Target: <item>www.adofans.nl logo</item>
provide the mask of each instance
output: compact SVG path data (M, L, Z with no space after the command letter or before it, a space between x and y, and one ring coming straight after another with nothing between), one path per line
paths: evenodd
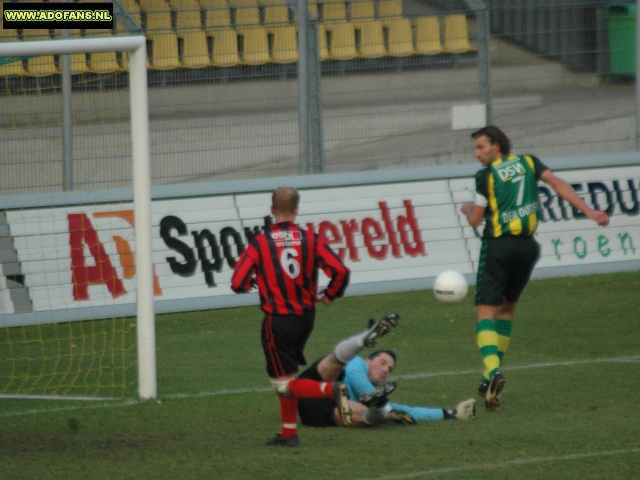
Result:
M6 1L3 5L3 28L8 29L96 29L113 28L113 3L107 3L10 3Z

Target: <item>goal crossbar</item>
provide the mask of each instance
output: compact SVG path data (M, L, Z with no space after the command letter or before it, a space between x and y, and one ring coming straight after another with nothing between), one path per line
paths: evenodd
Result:
M135 244L136 248L135 256L137 276L137 345L138 349L139 393L140 399L157 398L155 327L153 296L153 272L152 255L150 177L149 132L148 108L146 39L143 35L107 38L70 39L0 43L0 58L14 57L122 51L129 52L131 130L132 140Z

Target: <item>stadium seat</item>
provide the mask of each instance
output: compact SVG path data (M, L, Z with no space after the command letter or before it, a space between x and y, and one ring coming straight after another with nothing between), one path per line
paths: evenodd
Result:
M193 29L198 28L202 29L203 27L201 11L201 5L195 0L180 0L179 3L173 3L176 15L176 28L178 31L182 29Z
M265 0L262 2L264 10L264 25L268 28L272 28L272 26L290 24L289 15L289 8L284 0Z
M207 35L211 41L211 53L212 65L220 67L231 67L242 63L239 57L237 32L233 29L229 27L219 27L221 28L207 30Z
M137 4L138 3L140 7L140 10L147 12L147 14L150 12L169 11L171 10L171 6L168 0L138 0ZM135 0L130 0L133 1L135 4Z
M221 27L230 27L231 25L230 7L227 0L200 0L200 4L205 12L205 30L214 29Z
M322 13L322 21L325 22L344 21L347 19L346 4L343 0L326 0L321 4L323 4Z
M405 18L395 18L386 21L386 27L388 34L388 40L387 51L389 55L399 57L408 56L414 54L412 26L410 20Z
M116 55L121 70L129 70L128 57L128 52L118 52ZM114 32L116 36L123 35L129 35L129 33L121 22L116 19L114 23Z
M26 69L29 76L48 76L58 74L59 72L53 55L44 55L28 59ZM27 41L48 40L52 38L48 29L30 29L28 30L23 30L23 40Z
M350 3L350 19L353 23L357 25L359 21L367 21L375 19L375 9L374 2L369 0L357 0Z
M353 24L349 22L344 21L340 22L323 23L323 28L329 32L330 42L328 45L329 58L337 60L350 60L356 58L358 54L355 41L355 29Z
M179 59L178 40L177 35L171 31L147 32L147 39L149 44L148 57L148 66L150 69L161 70L172 69L181 67Z
M212 65L209 56L206 34L202 27L202 20L200 6L195 0L180 0L180 6L177 12L176 25L176 32L181 46L180 57L182 65L188 68L202 68Z
M141 14L139 5L133 0L119 0L128 11L139 25L142 26Z
M98 52L89 54L89 70L94 73L105 74L114 73L123 69L120 66L116 52Z
M171 9L170 5L164 0L140 0L140 9L146 12L145 32L148 43L148 68L153 69L163 70L182 67L179 60L178 39L172 28Z
M326 26L320 23L318 25L318 44L319 56L321 61L328 60L330 57L328 46L327 38L328 32Z
M359 35L360 41L358 47L360 56L367 58L378 58L384 56L386 53L384 46L384 37L382 25L379 20L375 20L375 7L373 1L367 0L357 0L350 3L350 17L351 21Z
M370 20L368 21L360 21L355 24L355 28L359 31L359 35L360 41L358 47L359 55L366 58L379 58L386 55L383 27L381 22L378 20Z
M235 10L235 21L234 25L238 30L247 26L253 26L260 25L260 12L257 0L230 0L230 6Z
M397 18L402 17L403 9L402 0L378 0L378 18L382 20Z
M186 31L179 35L179 40L182 47L180 52L180 60L183 66L189 68L203 68L213 65L209 56L207 37L203 30L196 31L192 30L190 31Z
M243 46L241 56L243 63L251 65L260 65L270 62L268 35L267 30L258 25L256 26L249 26L238 29L238 33L242 38L242 42Z
M445 17L444 51L451 53L463 53L475 50L470 44L468 38L468 29L466 16L462 14L460 15L450 15Z
M90 71L88 66L87 59L88 55L84 53L71 54L71 71L72 75L87 73ZM79 29L70 30L70 38L81 38L81 33ZM54 34L54 37L58 37L57 29ZM110 36L111 34L111 30L107 30Z
M314 15L317 20L318 18L318 5L317 0L308 0L308 2L307 6L309 11Z
M172 29L171 8L169 4L163 0L141 0L141 7L146 13L146 18L145 29L149 34L149 32L153 33L160 30L168 30Z
M21 76L27 73L24 68L24 62L21 60L15 60L8 63L0 64L0 76L12 76L17 75ZM18 33L16 29L0 29L0 43L19 41ZM4 62L10 59L2 59Z
M9 63L0 64L0 77L13 76L22 76L27 74L24 68L24 64L22 59L2 59L3 61L7 61L11 60Z
M285 64L290 63L294 63L298 61L297 28L292 25L285 25L276 27L272 30L273 39L271 55L272 62Z
M420 17L415 20L416 34L415 51L420 54L427 55L435 55L443 53L443 50L440 35L440 22L438 17L430 16L426 17Z

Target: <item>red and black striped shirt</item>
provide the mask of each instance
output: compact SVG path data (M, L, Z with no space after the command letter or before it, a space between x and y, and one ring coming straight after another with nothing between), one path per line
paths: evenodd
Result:
M348 284L350 271L333 251L322 237L311 231L302 229L290 221L270 225L266 231L257 235L250 243L239 259L234 269L231 286L232 290L237 293L247 292L257 283L261 304L261 309L266 312L281 315L301 315L317 302L318 271L320 267L331 280L324 293L330 299L342 296Z

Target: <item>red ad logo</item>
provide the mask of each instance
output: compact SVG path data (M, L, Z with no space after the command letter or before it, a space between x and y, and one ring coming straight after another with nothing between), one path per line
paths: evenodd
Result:
M69 234L69 240L71 255L71 262L73 289L73 297L75 301L89 300L88 288L91 285L105 285L114 299L127 293L107 252L89 218L86 213L68 214ZM135 256L128 241L117 235L113 235L114 240L125 280L135 277ZM134 223L134 215L133 210L124 210L111 212L97 212L93 213L93 218L120 218L133 227ZM162 292L154 267L154 295L161 296ZM84 250L85 244L94 260L95 265L86 265Z

